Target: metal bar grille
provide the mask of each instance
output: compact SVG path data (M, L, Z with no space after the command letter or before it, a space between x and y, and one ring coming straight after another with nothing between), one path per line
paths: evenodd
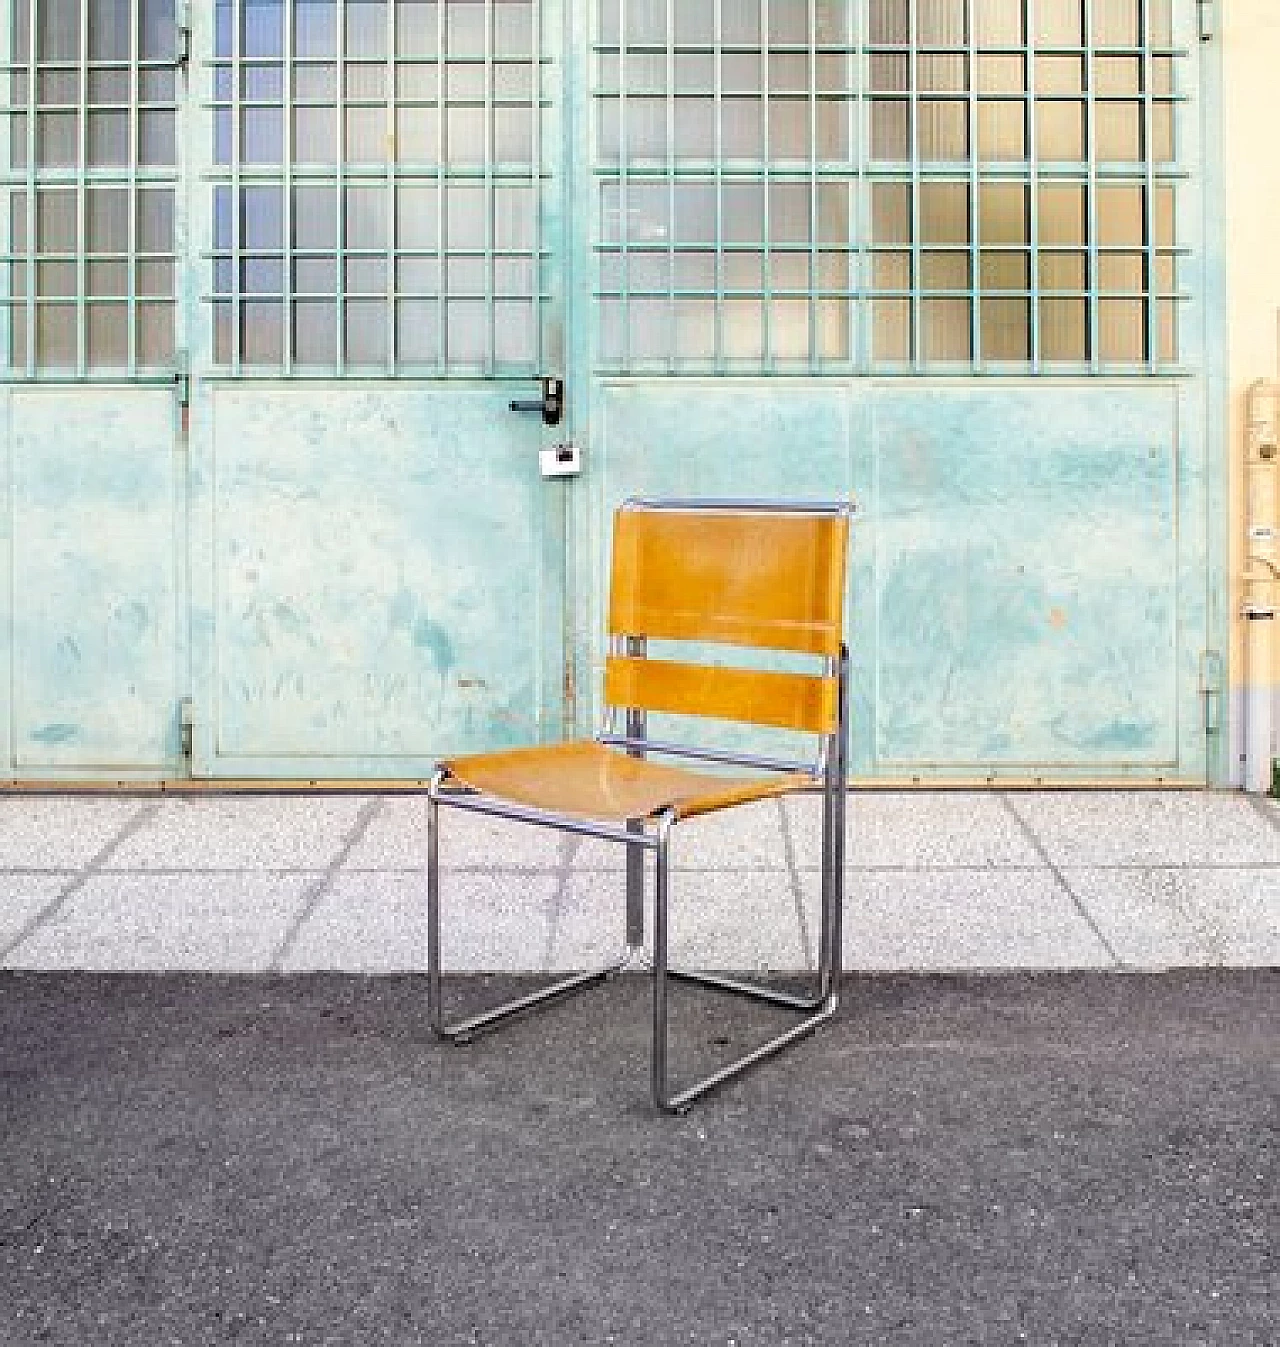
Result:
M549 104L542 7L537 0L289 0L219 0L212 110L218 131L211 187L217 214L229 214L239 227L215 232L208 298L217 312L215 361L234 373L308 375L528 376L539 371L548 267L542 225L544 189L551 178L540 124Z
M1179 72L1191 55L1173 42L1173 0L776 0L769 4L720 0L594 0L595 177L597 194L595 364L602 372L673 373L867 372L1180 373L1177 312L1192 297L1179 284L1176 200L1188 170L1176 160L1176 125L1187 110Z
M4 375L10 379L171 377L175 362L177 129L179 100L179 48L174 0L140 0L103 7L77 0L13 0L7 8L6 119L8 147L2 184L7 222L3 293L7 332Z

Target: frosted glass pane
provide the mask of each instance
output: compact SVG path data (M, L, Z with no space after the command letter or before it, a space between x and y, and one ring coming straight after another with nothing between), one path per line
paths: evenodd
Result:
M77 0L42 0L36 7L37 57L43 61L77 60L80 55L80 5Z
M876 290L903 291L911 289L912 259L910 252L877 252L872 255L872 285Z
M758 243L764 239L764 186L758 182L740 182L736 183L725 183L722 189L723 197L723 235L726 242L733 243Z
M978 104L978 150L980 161L1020 161L1026 157L1025 106L1022 102L1002 101L996 102L984 100Z
M911 305L908 299L876 299L871 302L872 314L872 355L875 360L898 363L908 361L910 357L911 335Z
M715 331L717 318L715 301L696 299L683 299L676 302L675 312L676 355L683 360L708 361L715 357Z
M1018 46L1023 44L1025 37L1023 21L1023 0L982 0L975 7L976 42L981 46Z
M397 110L396 154L397 160L402 163L435 164L440 158L439 129L440 125L438 109L429 107L404 107Z
M1144 242L1144 188L1136 184L1101 184L1097 189L1097 242L1104 246L1142 246Z
M387 54L387 17L385 0L345 0L345 44L347 58L368 59L384 58Z
M141 165L152 167L172 167L176 165L176 118L173 112L167 111L141 110L138 114L138 160Z
M722 334L723 353L728 359L760 361L763 357L764 351L763 322L763 305L758 299L734 298L725 301Z
M870 87L873 92L898 93L910 92L910 57L904 54L892 54L876 53L870 57Z
M486 306L483 302L471 301L450 301L446 307L447 335L447 359L452 364L480 365L487 361L489 354L489 332Z
M1036 0L1033 10L1035 19L1035 41L1041 46L1083 47L1083 0Z
M282 363L284 346L284 306L280 301L245 301L241 307L241 358L246 365L276 366Z
M345 306L345 351L347 362L354 364L385 364L388 352L387 307L385 301L372 299L348 300Z
M353 108L346 109L345 119L346 137L346 157L349 162L378 164L386 162L388 149L388 116L383 108Z
M77 267L75 262L40 262L36 268L36 293L43 298L74 298L77 291Z
M714 242L716 231L716 220L715 213L716 191L714 182L684 182L675 184L674 195L674 219L673 240L680 244Z
M917 43L922 46L965 46L967 39L966 0L917 0Z
M846 299L821 299L817 305L817 326L818 358L828 360L847 360L850 356L850 305Z
M626 17L626 41L631 44L644 45L661 45L666 43L667 0L628 0L625 7Z
M1102 293L1117 294L1141 294L1145 287L1145 256L1140 253L1104 253L1099 256L1097 262L1097 289Z
M73 368L77 362L76 335L76 312L74 306L57 306L41 304L36 307L36 363L42 367Z
M944 290L967 291L970 287L970 274L969 257L968 253L924 251L921 256L921 288L925 290Z
M433 363L439 358L439 305L433 300L409 299L398 301L396 315L397 331L396 335L398 356L401 361L412 363Z
M337 160L337 135L336 110L331 107L308 107L296 107L293 114L295 162L305 164L335 164Z
M693 97L683 97L678 101L675 122L675 153L678 159L693 159L704 160L713 158L715 153L715 104L713 98Z
M349 294L373 295L385 292L387 284L387 265L385 257L357 257L347 259L345 270L345 288Z
M153 303L140 303L136 310L136 357L139 365L146 367L160 367L172 365L175 354L175 308L173 304Z
M139 189L136 205L137 248L142 252L170 252L174 246L174 193L172 189Z
M296 56L306 58L332 57L337 53L336 26L337 7L333 0L294 0L294 51Z
M497 186L493 192L494 246L501 249L521 249L532 248L535 242L537 197L533 188L524 186Z
M969 361L972 357L970 315L971 304L967 299L927 299L921 300L921 359L928 361Z
M250 164L279 165L283 158L284 124L282 108L251 107L243 109L241 155L244 162Z
M337 259L332 257L323 258L300 258L294 261L293 289L295 293L307 295L328 296L336 295L337 289Z
M498 107L493 111L494 127L494 151L497 162L509 165L531 165L533 156L533 115L531 109L520 107Z
M85 293L91 297L127 297L129 290L129 267L126 261L92 261L85 264ZM41 263L38 269L38 282L40 293L51 297L59 294L71 296L76 293L76 266L70 263ZM53 289L47 282L46 269L56 268L65 272L61 285ZM138 279L138 293L147 293L149 289L140 273ZM154 282L157 278L153 275L145 279Z
M242 189L242 213L240 247L248 249L279 249L283 247L283 190L279 185L248 186Z
M1142 135L1142 104L1135 102L1095 104L1096 129L1094 152L1096 159L1103 162L1137 162L1143 158Z
M920 225L922 243L962 244L969 242L969 190L967 184L955 183L923 183L920 188Z
M807 44L809 40L809 9L808 0L770 0L765 7L768 18L768 36L771 44ZM739 0L740 4L750 0Z
M88 159L90 168L127 166L129 162L129 115L127 111L92 111L88 112ZM152 113L147 116L165 115Z
M967 159L969 154L968 133L968 102L925 100L920 102L917 115L920 159L927 161L959 161Z
M301 249L331 250L337 248L337 190L334 184L309 184L295 186L293 190L293 212L292 225L294 246Z
M482 247L487 234L486 227L487 201L484 186L452 184L446 189L446 226L448 243L454 248Z
M1135 47L1141 44L1141 29L1140 0L1104 0L1104 3L1095 3L1093 7L1093 38L1095 46L1114 46Z
M776 242L804 244L809 242L811 237L810 197L808 185L803 183L775 183L770 184L769 195L769 225L770 241Z
M1085 88L1085 63L1079 56L1059 55L1037 55L1035 69L1037 92L1044 94L1081 94Z
M434 56L438 54L438 31L439 15L436 0L396 0L396 35L397 55L404 57Z
M337 330L336 307L333 301L319 300L297 300L293 306L293 358L300 365L333 366L337 360Z
M281 0L242 0L242 56L279 56L283 54L284 18L284 6Z
M1085 108L1083 103L1038 100L1036 108L1037 154L1042 161L1082 161L1085 156L1084 130L1085 124Z
M500 57L531 57L536 54L533 25L533 5L527 0L506 0L493 6L494 54Z
M722 149L725 157L757 160L763 157L762 99L726 97L722 101Z
M770 307L770 341L774 358L782 360L808 360L811 349L809 322L809 302L804 299L774 299Z
M1039 189L1039 231L1041 244L1082 245L1086 242L1086 190L1084 186L1070 183L1043 183Z
M37 115L37 162L41 167L74 168L78 161L78 115L74 112L42 113Z
M939 92L964 93L968 91L968 55L945 53L922 53L917 56L917 90L922 93Z
M770 267L771 287L776 291L807 291L811 290L810 261L808 252L775 252L770 253Z
M346 245L351 248L384 249L388 243L387 229L388 221L386 188L369 186L352 187L345 188L345 225Z
M901 161L910 157L909 106L903 101L871 100L871 159L879 161Z
M494 305L494 358L498 363L530 365L536 360L537 348L535 316L535 308L531 302L496 301Z
M1022 183L996 183L986 182L981 185L979 192L979 233L984 244L1024 244L1029 241L1028 188Z
M74 191L63 189L39 189L36 200L36 248L40 253L75 253L77 241L76 196ZM106 214L112 204L107 199L99 205L99 221L118 224L120 216ZM127 192L120 190L113 194L125 213L124 247L127 247ZM89 245L93 248L93 235Z
M448 55L458 57L483 57L486 53L486 5L468 0L447 0L445 7L446 51Z
M175 60L177 53L177 32L175 18L175 0L141 0L139 24L139 54L142 60Z
M96 0L89 6L88 27L88 51L90 60L107 61L128 61L131 49L132 7L130 0ZM16 4L25 4L28 0L16 0Z
M909 39L909 0L870 0L869 27L870 41L874 44L905 45Z
M437 194L435 185L402 183L396 188L396 234L399 245L406 248L435 248L438 243L438 221Z
M99 304L91 303L86 305L87 362L91 368L115 368L126 366L128 362L128 307L123 304Z
M810 153L809 118L809 104L807 100L773 98L768 101L768 129L770 158L774 160L803 160L808 158Z
M734 252L725 256L724 261L723 282L726 289L744 291L759 291L763 289L764 271L764 254L755 252Z
M1104 362L1140 363L1145 358L1146 344L1146 304L1141 300L1112 300L1098 300L1099 326L1099 356Z
M1041 253L1039 257L1040 286L1042 290L1084 292L1087 282L1086 259L1083 254L1069 253Z
M985 290L1028 290L1030 286L1029 253L996 252L984 251L980 258L980 285Z
M1030 357L1031 334L1030 329L1030 304L1028 300L1008 298L989 298L981 300L980 311L982 353L985 359L999 361L1027 361Z

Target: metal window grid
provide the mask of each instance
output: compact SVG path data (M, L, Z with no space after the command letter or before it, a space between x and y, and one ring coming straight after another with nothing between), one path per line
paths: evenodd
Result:
M1178 311L1191 299L1174 212L1188 170L1177 159L1187 48L1174 42L1183 0L916 0L689 0L596 0L594 60L596 366L602 373L1181 373ZM801 92L809 108L804 146L786 136L785 107ZM796 184L809 192L803 230L783 207ZM709 99L713 118L710 155L691 132ZM665 101L665 138L658 144L646 119L656 97ZM787 286L779 278L801 253L807 261L807 284ZM749 237L736 202L760 200ZM711 322L689 332L686 314L711 305ZM1063 237L1077 196L1085 210L1073 237ZM755 63L755 84L725 80ZM709 254L713 262L696 284L685 280ZM700 60L710 76L700 85L687 77ZM803 91L791 82L801 62L807 74Z
M216 364L234 374L468 376L527 376L540 371L549 292L543 197L555 178L542 124L551 106L551 59L545 53L543 0L496 0L464 5L378 0L340 0L322 8L332 18L331 41L297 42L306 4L268 3L275 31L256 30L246 46L255 0L220 2L212 72L214 246L211 255ZM318 241L297 207L299 193L332 197L331 231ZM300 132L306 118L331 130ZM251 96L254 79L264 80L265 96ZM280 122L277 144L269 120L277 108Z

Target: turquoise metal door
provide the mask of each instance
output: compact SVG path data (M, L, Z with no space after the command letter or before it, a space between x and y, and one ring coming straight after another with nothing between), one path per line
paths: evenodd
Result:
M590 726L610 508L629 493L854 496L858 504L852 612L855 771L878 779L1206 779L1225 582L1208 526L1222 508L1204 334L1218 283L1204 244L1204 68L1195 0L429 0L15 0L9 9L4 298L3 633L10 674L0 732L9 777L419 777L439 754L527 741ZM582 476L543 479L538 452L568 442L582 451ZM566 381L561 421L509 408L536 400L542 375Z
M173 0L83 5L77 0L12 0L0 25L7 133L0 140L5 207L0 212L0 345L4 381L0 389L0 483L5 507L0 512L0 774L9 779L135 778L177 774L184 769L178 707L186 688L184 459L178 397L182 322L177 301L179 263L181 50Z
M193 749L197 776L420 777L438 755L527 741L563 730L565 484L540 477L538 452L562 433L536 411L538 376L563 374L563 192L559 6L552 0L439 3L375 0L223 0L192 20L202 90L194 143L206 156L192 176L203 284L193 357L192 478L194 668Z
M1207 780L1210 738L1205 713L1214 659L1208 600L1216 576L1206 537L1210 486L1204 346L1206 275L1201 235L1201 49L1192 0L1041 0L773 0L770 4L597 0L578 23L591 109L577 148L592 171L591 217L580 220L581 311L593 314L578 351L592 377L577 382L589 431L586 565L599 568L611 506L630 493L855 496L853 767L859 775L889 779ZM577 649L586 676L600 604L584 609Z

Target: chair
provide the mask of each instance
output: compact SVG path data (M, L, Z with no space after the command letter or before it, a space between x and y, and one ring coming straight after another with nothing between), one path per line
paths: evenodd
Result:
M540 1004L596 984L636 960L643 946L645 852L655 852L652 1091L658 1109L683 1114L697 1098L806 1035L836 1014L840 985L848 657L843 638L844 587L851 509L847 504L632 500L615 512L608 622L610 646L604 675L604 725L597 738L455 758L440 763L428 788L428 1008L432 1029L442 1038L460 1043ZM626 847L627 951L615 961L453 1024L444 1023L440 940L439 810L442 805L610 840ZM668 915L671 832L681 821L755 800L816 787L822 790L821 925L815 995L805 996L709 973L668 967ZM803 1016L795 1026L712 1074L677 1091L668 1082L667 985L672 978L788 1008ZM805 732L817 738L813 762L798 762L653 739L647 734L649 712L720 719ZM650 641L709 643L784 653L811 673L651 657ZM679 765L682 761L752 769L750 777Z

